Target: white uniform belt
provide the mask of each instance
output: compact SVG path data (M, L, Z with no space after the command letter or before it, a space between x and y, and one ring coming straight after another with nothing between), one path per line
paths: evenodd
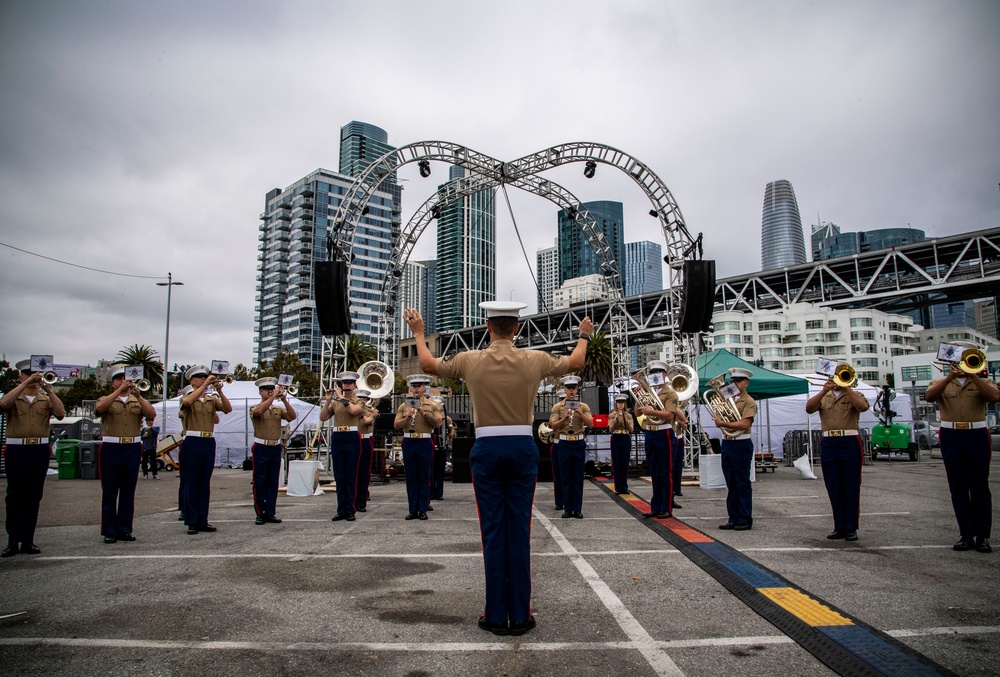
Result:
M255 443L267 446L275 446L280 444L280 439L265 439L254 437L253 440Z
M829 430L822 431L822 437L834 437L855 436L859 435L859 431L856 429L835 429Z
M185 433L185 437L206 438L210 438L214 437L214 432L208 431L188 431Z
M986 428L986 422L982 421L963 422L961 421L940 421L940 426L945 428L958 429L971 429Z
M660 430L664 430L669 426L666 424L648 424L645 426L645 430L651 432L655 432Z
M29 445L48 444L48 437L15 438L9 437L6 440L6 444L21 445Z
M404 434L404 438L421 439L428 439L432 437L432 433L424 433L408 432Z
M584 439L584 435L582 433L578 434L562 434L558 436L561 441L578 441Z
M373 433L372 432L362 433L361 437L367 439L367 438L371 438L373 437Z
M106 436L102 436L102 442L125 444L129 444L141 442L139 437L122 437Z
M627 431L613 431L612 434L623 435L629 435L632 434Z
M497 426L489 426L477 427L475 430L476 437L513 436L532 436L532 425L499 425Z
M336 432L352 432L352 431L356 432L359 428L356 426L333 426L333 431Z
M751 435L749 433L745 433L731 438L726 438L732 441L748 440L751 439Z

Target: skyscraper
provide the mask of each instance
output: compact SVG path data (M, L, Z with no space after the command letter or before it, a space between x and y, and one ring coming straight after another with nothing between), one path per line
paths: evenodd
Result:
M357 121L353 121L341 128L340 157L339 171L346 176L358 177L374 160L395 148L388 144L388 136L386 131L374 125ZM387 183L396 184L396 176L394 171L387 179Z
M559 264L558 247L555 243L550 247L538 249L536 253L536 269L538 290L537 307L538 313L553 310L553 293L559 286Z
M426 320L428 309L434 305L428 299L429 285L429 271L424 262L408 261L405 265L399 297L401 308L416 308L425 319L425 327L428 333L433 332ZM400 338L411 338L413 334L405 323L397 323Z
M662 249L659 244L649 241L625 243L624 269L622 271L625 295L632 296L663 290L662 265Z
M304 364L317 371L321 368L322 336L314 314L313 261L327 259L329 228L343 196L354 182L354 178L384 151L373 154L374 143L384 144L386 132L365 123L353 122L342 129L341 158L353 175L317 169L283 190L276 188L266 194L264 212L260 215L255 316L255 363L272 359L285 350L297 353ZM369 199L369 213L361 217L351 252L353 258L349 280L349 296L352 332L372 341L377 339L381 289L388 267L389 252L400 231L400 188L391 174ZM380 133L370 140L363 132Z
M558 212L558 232L559 286L567 280L592 274L601 274L601 270L596 256L583 231L563 209ZM616 261L621 272L624 261L623 203L612 201L593 201L583 205L591 213L599 229L603 231L607 240L611 255Z
M813 260L823 260L883 249L902 246L906 244L925 241L925 231L913 228L889 228L855 232L843 232L834 224L824 224L819 227L812 225L812 246Z
M437 287L436 291L437 331L450 331L485 323L485 315L478 303L496 299L496 277L495 191L488 188L443 206L437 225ZM449 182L464 176L464 169L452 166L449 173Z
M804 236L800 215L794 191L790 182L786 180L779 180L767 184L763 204L761 243L761 260L762 270L767 270L806 263Z

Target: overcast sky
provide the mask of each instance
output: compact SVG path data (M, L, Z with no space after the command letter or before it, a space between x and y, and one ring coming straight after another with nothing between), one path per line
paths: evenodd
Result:
M911 225L932 237L1000 226L1000 4L994 1L784 2L571 1L239 2L56 2L34 0L0 3L0 243L84 266L131 275L174 278L169 362L251 361L258 216L269 188L285 187L316 168L338 169L339 127L354 119L381 126L395 146L426 140L453 141L500 159L513 159L557 144L582 140L610 145L640 158L668 185L693 233L704 232L706 258L717 258L719 278L759 270L761 205L766 182L787 178L794 186L806 231L818 216L848 231ZM93 364L136 342L163 352L167 292L152 279L116 276L65 266L0 246L0 351L12 362L32 354L53 354L59 363ZM625 241L664 240L641 192L606 166L589 182L576 164L552 175L582 199L625 202ZM498 296L534 303L535 293L501 192L498 196ZM511 191L512 210L533 267L536 248L550 246L556 235L555 208L540 198ZM442 164L428 180L404 169L404 222L448 175ZM426 231L414 254L434 258L433 230Z

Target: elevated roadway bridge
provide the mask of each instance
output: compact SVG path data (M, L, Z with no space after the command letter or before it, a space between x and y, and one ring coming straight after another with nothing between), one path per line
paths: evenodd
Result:
M716 281L715 310L741 310L749 312L787 307L792 303L807 302L833 308L874 308L888 312L903 312L935 304L997 295L1000 288L1000 227L934 239L899 247L726 278ZM535 314L524 318L517 342L520 347L556 351L569 349L576 342L575 330L583 316L590 315L599 331L610 321L611 306L607 301L575 305L568 309ZM669 290L625 298L629 345L639 345L668 340L678 321L677 312L670 313ZM489 341L484 325L441 334L441 349L444 354L485 347Z

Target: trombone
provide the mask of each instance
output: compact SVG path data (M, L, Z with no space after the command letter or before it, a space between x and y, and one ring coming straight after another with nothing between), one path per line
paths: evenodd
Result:
M966 348L962 353L959 361L955 363L949 362L933 361L930 363L946 374L957 369L969 375L977 374L985 368L986 364L986 356L984 352L977 348Z
M836 387L841 388L855 387L858 382L856 371L848 362L840 362L835 367L832 375L827 375L818 373L815 375L810 375L805 378L812 384L821 386L828 382L832 381Z

